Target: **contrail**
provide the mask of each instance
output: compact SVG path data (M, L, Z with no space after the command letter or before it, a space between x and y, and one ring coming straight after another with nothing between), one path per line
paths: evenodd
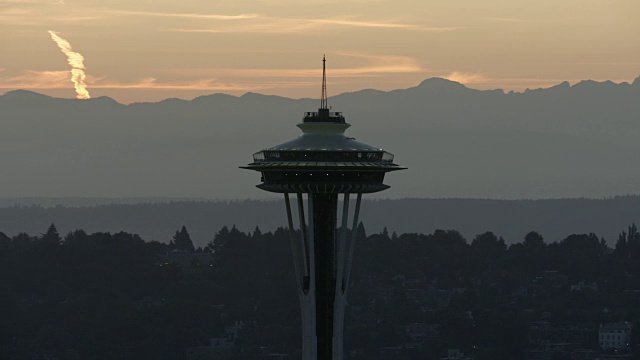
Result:
M86 88L85 80L86 78L84 62L84 57L79 53L72 51L72 47L68 41L58 36L59 33L49 30L52 40L57 44L60 49L67 57L68 64L72 67L71 72L71 80L74 84L75 90L77 94L76 97L79 99L89 99L90 95Z

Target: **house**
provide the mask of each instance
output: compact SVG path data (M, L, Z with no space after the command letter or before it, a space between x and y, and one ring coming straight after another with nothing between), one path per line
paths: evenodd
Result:
M632 327L631 323L625 321L623 322L601 324L599 330L599 344L602 349L614 349L621 350L630 348L630 343Z
M160 266L175 266L184 270L192 271L206 269L211 267L213 263L213 254L208 252L192 252L174 249L161 256L159 260Z
M466 357L460 350L461 349L448 349L447 352L447 357L440 359L443 360L472 360L474 359L470 357Z

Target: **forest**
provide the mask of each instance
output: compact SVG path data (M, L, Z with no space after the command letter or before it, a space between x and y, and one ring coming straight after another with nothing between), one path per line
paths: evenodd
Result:
M205 246L195 248L186 227L177 230L169 243L142 240L138 235L127 233L87 233L81 229L60 235L54 223L40 236L21 233L11 237L0 234L0 359L200 359L208 352L220 358L239 359L299 358L300 344L299 310L295 290L288 230L242 232L235 228L222 227ZM640 234L634 224L622 230L613 247L594 234L573 234L560 241L546 242L541 234L531 231L519 242L507 245L503 239L488 231L468 240L455 230L437 230L430 234L378 232L369 235L361 223L357 229L354 267L345 328L345 351L349 359L443 359L455 348L471 359L593 358L599 353L638 359L639 335L634 331L628 347L614 351L600 348L597 331L601 324L629 321L636 330L640 316Z
M489 230L505 239L507 245L520 242L532 228L544 235L547 242L560 241L572 234L593 232L606 239L610 246L614 246L619 232L640 217L640 195L596 199L499 200L495 199L430 199L426 198L406 199L364 199L360 218L371 234L381 232L385 226L391 231L428 234L438 229L455 229L468 239ZM204 247L221 227L234 225L241 231L252 231L257 225L264 231L273 231L287 224L283 199L273 201L245 200L224 201L159 198L108 199L90 198L0 198L0 230L10 237L22 232L37 234L54 222L62 234L80 228L88 232L126 232L138 234L143 240L168 242L179 227L186 226L195 246Z

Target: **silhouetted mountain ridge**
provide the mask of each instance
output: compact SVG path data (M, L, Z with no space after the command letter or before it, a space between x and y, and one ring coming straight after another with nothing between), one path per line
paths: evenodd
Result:
M387 181L392 188L381 195L392 197L470 197L503 198L596 197L640 193L640 170L631 165L640 149L640 81L625 83L583 81L573 85L564 82L550 88L505 93L501 90L476 90L446 79L430 78L411 88L386 91L368 89L329 97L329 104L334 111L341 111L353 126L347 133L360 141L380 146L396 154L396 162L409 167L409 171L390 174ZM269 197L253 187L259 180L258 175L237 169L251 160L251 153L300 135L296 126L306 111L315 111L319 105L318 99L296 99L252 93L236 96L217 93L188 100L174 99L125 105L107 97L86 100L58 99L23 90L15 90L0 96L0 165L4 171L0 175L0 196L102 196L106 197L157 196L224 198Z
M3 96L2 94L3 97L12 98L31 98L29 99L38 98L51 98L50 96L44 95L33 91L20 89L16 89L18 90L13 90L6 92Z
M439 92L448 91L468 91L498 93L504 93L504 89L499 89L479 90L468 87L461 83L443 78L433 77L421 81L417 86L404 89L399 89L387 91L372 89L365 89L352 92L347 92L334 96L339 97L344 95L363 94L385 94L415 90ZM603 81L583 80L572 85L568 81L564 81L556 85L546 88L526 89L523 92L513 91L508 92L514 94L521 94L533 91L552 91L562 89L577 89L600 90L620 88L631 86L636 87L640 87L640 75L631 83L626 82L616 83L610 80ZM155 102L134 102L132 105L178 101L197 102L212 100L239 98L260 99L265 98L283 100L290 100L297 101L295 99L274 95L268 95L252 92L248 92L239 96L221 93L216 93L208 95L201 95L191 100L187 100L176 98L169 98ZM28 98L33 99L38 98L42 99L47 98L51 99L76 101L76 99L59 98L55 98L32 91L21 89L8 91L0 97L19 98L17 99ZM87 101L111 101L117 103L117 101L107 96L95 97ZM310 100L315 101L315 99L304 98L299 100Z
M442 78L434 77L427 79L423 80L418 86L412 89L420 89L432 91L450 91L472 90L464 85L458 82Z

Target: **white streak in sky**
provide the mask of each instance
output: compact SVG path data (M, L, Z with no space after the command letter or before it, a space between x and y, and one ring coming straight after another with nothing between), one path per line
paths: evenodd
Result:
M84 57L79 53L72 51L72 47L68 41L58 36L59 33L49 30L52 40L57 44L60 49L67 57L67 62L72 67L71 72L71 81L73 82L78 99L89 99L90 95L86 88L85 80L86 78L84 62Z
M131 11L106 11L107 13L123 15L130 15L160 17L170 17L179 18L194 19L217 20L234 20L251 19L260 17L260 15L256 14L223 15L221 14L210 14L188 13L171 13L153 12Z

